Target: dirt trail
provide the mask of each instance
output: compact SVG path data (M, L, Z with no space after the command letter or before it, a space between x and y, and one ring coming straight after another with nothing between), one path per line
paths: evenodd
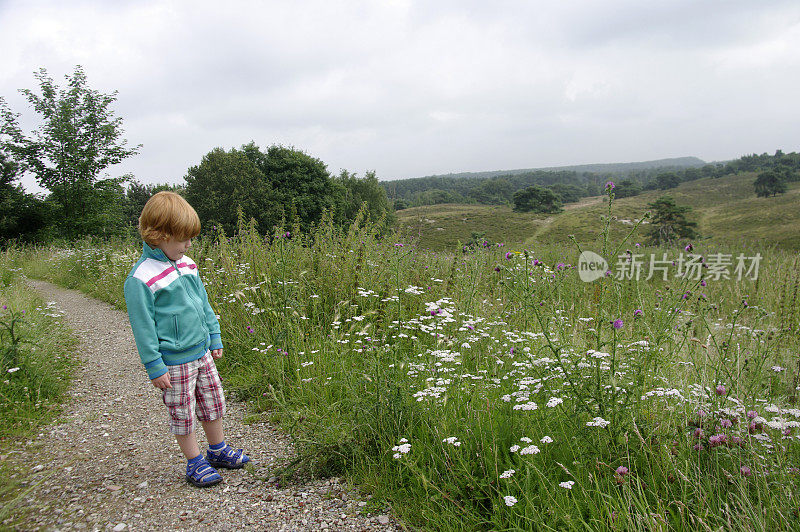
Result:
M53 301L65 315L66 324L81 338L80 356L84 363L77 371L61 421L45 428L21 448L9 450L9 461L30 468L24 483L35 487L25 496L22 529L67 530L170 530L193 529L218 530L399 530L387 515L361 515L368 501L336 479L316 480L279 489L263 478L268 478L270 465L292 452L288 436L264 422L243 425L244 405L230 402L225 424L226 439L234 446L246 449L257 465L249 470L221 471L224 483L201 490L185 483L185 461L166 425L166 412L157 390L151 385L140 364L126 314L75 291L61 289L41 281L29 281L47 301Z

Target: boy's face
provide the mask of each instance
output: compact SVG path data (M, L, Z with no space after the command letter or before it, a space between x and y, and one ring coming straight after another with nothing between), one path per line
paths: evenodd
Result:
M191 246L191 239L183 240L177 240L173 237L171 237L157 246L157 247L161 249L170 260L175 261L179 260Z

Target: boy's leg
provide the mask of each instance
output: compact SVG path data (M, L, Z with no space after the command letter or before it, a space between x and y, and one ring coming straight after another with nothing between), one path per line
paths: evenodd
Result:
M221 383L211 354L208 352L201 360L202 364L198 375L196 401L197 399L197 414L202 423L210 445L206 456L209 463L216 467L224 467L230 469L237 469L242 467L251 460L241 449L237 450L232 448L225 443L222 420L225 413L225 401Z
M170 416L170 427L182 452L187 460L186 480L197 487L205 487L215 485L222 481L222 477L218 473L207 461L200 452L194 432L195 427L194 416L196 401L194 390L196 386L198 377L198 364L192 362L168 368L170 375L171 388L164 390L163 397L165 405L169 408Z
M180 448L187 460L197 457L200 453L199 447L194 432L186 435L175 435L178 444ZM207 429L205 433L208 433Z
M224 435L222 418L218 418L211 421L201 421L204 430L208 441L209 445L218 445L224 441ZM199 450L195 439L195 448Z

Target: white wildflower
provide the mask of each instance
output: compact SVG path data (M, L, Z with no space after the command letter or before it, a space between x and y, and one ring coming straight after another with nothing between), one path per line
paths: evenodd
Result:
M546 406L552 408L558 405L563 403L563 399L555 397L553 397L548 400Z
M457 447L461 445L461 442L457 440L457 437L449 437L442 440L442 443L448 443L452 445Z
M559 486L566 489L570 489L570 491L575 483L576 482L569 480L571 481L567 481L559 483Z
M611 423L601 417L595 417L593 420L586 423L586 426L593 427L598 427L603 428L609 425Z
M549 436L545 436L539 441L544 444L548 443L552 443L554 440Z
M510 452L512 453L516 453L520 448L520 446L518 445L514 445L510 447Z
M505 504L510 507L510 506L514 506L518 501L514 496L508 495L503 497Z
M536 445L530 445L520 450L520 455L537 454L541 451L540 450Z
M393 456L394 459L398 459L402 457L402 455L406 454L410 452L411 445L406 438L402 438L399 442L399 445L393 447L392 450L396 452Z
M14 373L20 370L20 368L19 367L15 367L7 370L8 373Z
M515 474L515 470L511 469L509 470L507 470L502 473L499 478L504 479L509 478Z

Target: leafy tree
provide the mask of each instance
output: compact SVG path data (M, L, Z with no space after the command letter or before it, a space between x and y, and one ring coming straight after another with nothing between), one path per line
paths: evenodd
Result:
M402 199L395 199L393 205L394 210L397 211L409 208L410 204L406 200Z
M657 245L669 244L679 239L691 239L697 236L694 229L697 224L686 220L685 214L692 210L687 206L677 206L671 196L663 196L647 206L653 211L651 226L648 236L650 243Z
M47 219L47 207L42 200L31 194L26 193L22 185L16 183L18 166L0 151L0 239L6 241L11 240L32 241L45 226Z
M455 203L459 202L460 197L451 192L434 188L416 194L413 203L415 206L426 205L432 205L450 203Z
M123 210L124 223L129 227L134 228L138 226L138 219L145 204L152 196L161 191L169 191L182 193L181 187L176 185L164 184L143 184L134 179L129 182L124 195Z
M192 167L187 172L184 196L196 210L205 229L216 225L220 226L227 234L232 234L236 231L238 220L238 213L240 209L247 220L255 219L260 231L267 232L285 216L281 200L267 178L245 151L243 146L243 150L232 149L227 151L217 147L204 156L200 164Z
M127 141L122 138L122 119L114 116L110 106L116 99L117 93L103 94L88 87L86 75L80 66L76 66L74 73L66 76L66 88L57 86L43 68L34 74L39 83L40 95L29 89L20 89L42 120L41 124L29 134L24 133L18 123L19 114L12 112L4 100L0 97L0 115L2 122L0 133L0 146L12 156L22 172L32 172L41 186L51 192L49 199L57 209L59 226L65 236L71 238L90 233L102 233L106 228L95 225L109 219L110 211L106 210L109 190L120 187L124 179L100 180L101 173L107 168L137 153L140 146L126 147Z
M537 186L532 186L519 190L514 193L513 198L514 205L513 210L516 212L529 212L556 213L561 211L561 202L557 194L548 188Z
M362 178L358 178L356 174L342 170L339 176L333 178L334 184L340 187L339 204L337 208L337 222L342 225L346 225L355 218L362 206L366 206L366 218L374 223L383 217L385 224L391 224L394 216L391 212L385 190L379 183L374 171L370 171Z
M655 179L656 188L663 190L674 188L680 184L681 180L677 174L673 172L665 172L657 175Z
M572 184L556 183L547 187L558 195L562 203L573 203L579 201L581 197L585 194L582 188Z
M779 172L772 170L760 173L754 183L755 194L756 193L758 197L763 197L774 196L780 193L781 194L786 192L788 188L784 177Z
M635 196L641 193L642 188L639 184L632 180L628 179L624 179L617 183L613 191L615 198L622 198Z
M478 203L485 204L501 205L509 202L512 198L515 188L509 180L504 178L493 178L484 181L481 185L469 192L469 196L475 199Z

